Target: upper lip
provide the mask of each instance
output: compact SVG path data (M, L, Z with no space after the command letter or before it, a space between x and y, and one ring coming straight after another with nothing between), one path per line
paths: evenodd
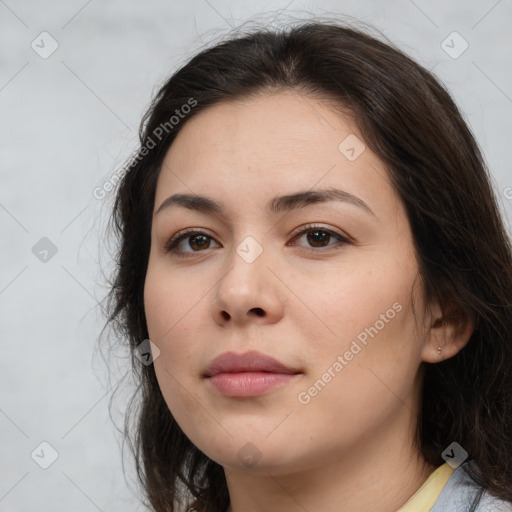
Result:
M301 373L297 370L289 367L272 357L256 351L250 351L242 354L231 352L223 353L212 361L207 368L203 376L210 377L222 373L260 372L268 372L284 374L292 374Z

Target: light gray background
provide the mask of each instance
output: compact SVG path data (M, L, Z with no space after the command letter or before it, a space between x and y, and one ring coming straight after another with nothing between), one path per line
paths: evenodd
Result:
M348 15L373 24L419 62L435 72L450 89L481 146L491 170L507 222L510 217L512 202L511 150L512 100L512 4L511 0L453 1L400 0L392 1L264 1L194 0L185 2L100 0L46 1L0 0L0 224L1 228L0 275L1 396L0 407L0 511L132 511L144 509L137 500L130 457L127 461L128 484L124 480L121 464L120 440L108 415L109 385L107 369L94 347L103 323L97 303L106 295L101 276L110 269L108 254L100 237L112 195L98 201L92 191L110 178L135 148L139 121L154 92L171 72L205 44L257 14L274 12L279 24L291 18L307 18L309 12L319 15L333 13ZM440 43L455 30L470 44L467 50L455 60L444 51ZM46 262L41 262L31 250L42 237L48 237L59 251ZM50 40L40 41L45 30L58 42L58 49L45 60L31 48L32 41L48 49ZM58 452L58 457L48 469L42 469L30 456L40 461L51 460L49 448L37 448L44 440ZM121 362L115 365L113 383L126 369ZM120 399L115 408L122 413L124 402Z

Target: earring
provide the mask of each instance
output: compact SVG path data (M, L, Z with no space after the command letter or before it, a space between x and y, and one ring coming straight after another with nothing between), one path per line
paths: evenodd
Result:
M439 345L437 349L439 353L440 355L442 350L442 349Z

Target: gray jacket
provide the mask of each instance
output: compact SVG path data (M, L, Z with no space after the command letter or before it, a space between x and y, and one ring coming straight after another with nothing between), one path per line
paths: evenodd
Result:
M482 495L481 499L476 508L470 507L478 493L479 488L475 481L468 475L465 472L463 468L468 465L476 465L475 461L471 460L464 463L455 470L445 485L442 491L430 512L512 512L512 503L492 497L486 490Z

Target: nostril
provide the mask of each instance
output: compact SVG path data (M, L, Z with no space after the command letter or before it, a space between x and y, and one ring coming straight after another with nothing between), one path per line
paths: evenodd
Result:
M259 308L252 308L250 311L255 313L257 316L261 317L265 315L265 313L263 309L258 307ZM230 318L230 314L225 311L223 311L222 310L221 315L224 320L229 320Z

